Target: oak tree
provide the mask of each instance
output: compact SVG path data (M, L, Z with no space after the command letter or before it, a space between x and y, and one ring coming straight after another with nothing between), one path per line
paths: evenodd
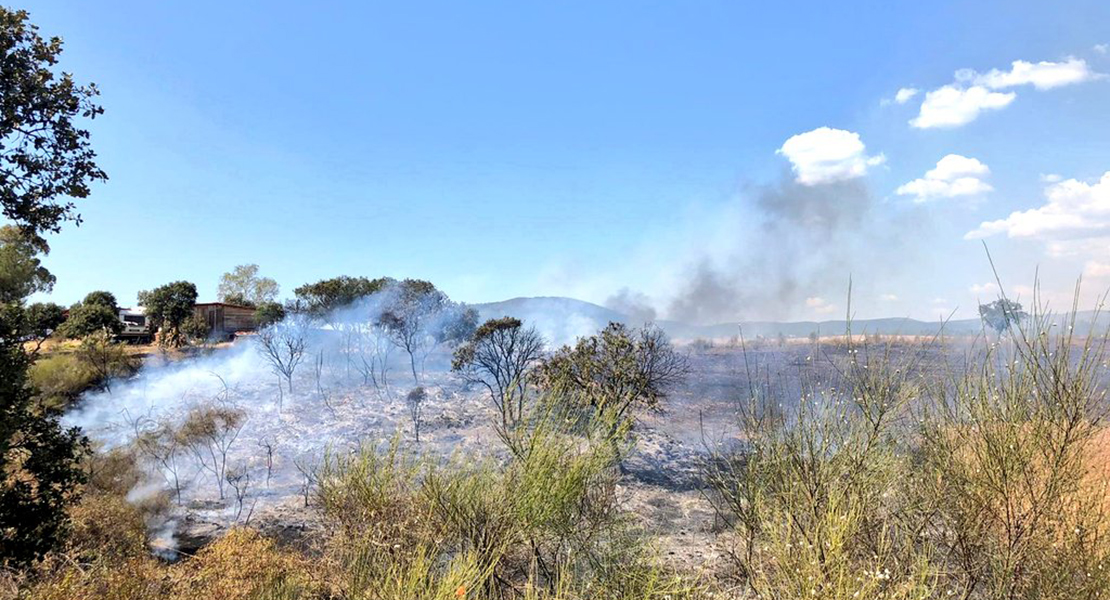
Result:
M158 331L158 340L161 345L175 347L182 345L186 339L182 329L193 315L197 294L195 285L187 281L176 281L148 291L141 291L138 296L139 304L145 308L148 322L153 331Z
M88 197L91 183L108 179L96 163L96 153L91 149L89 132L82 128L81 119L94 119L104 111L94 100L99 94L95 84L78 85L71 74L56 69L63 41L56 36L45 40L39 35L37 26L28 22L28 12L0 8L0 205L4 216L36 239L46 232L58 232L65 221L81 222L71 199Z

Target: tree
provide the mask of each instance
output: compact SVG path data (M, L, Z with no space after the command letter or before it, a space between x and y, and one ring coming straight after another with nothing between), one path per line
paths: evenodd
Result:
M70 74L55 69L63 43L57 36L44 41L25 12L0 8L0 163L0 205L4 214L30 237L41 239L42 232L59 232L63 221L81 221L70 199L88 197L91 183L108 178L95 162L96 154L91 148L89 131L79 128L78 118L93 119L104 111L93 100L99 93L94 83L84 86L76 84Z
M207 319L202 314L198 314L194 312L184 321L180 327L180 333L191 343L197 343L202 344L209 340L209 336L211 332Z
M35 357L43 344L66 320L63 308L55 303L35 303L28 306L24 311L24 339L35 342L35 346L31 350L31 355Z
M384 328L393 343L407 352L410 358L410 365L415 384L419 382L417 373L415 356L427 343L425 325L430 316L438 312L440 305L446 300L446 296L440 292L429 281L406 279L397 285L394 291L395 296L379 316L378 324Z
M21 567L40 557L63 540L69 523L65 508L76 496L85 476L79 461L88 450L88 443L77 428L63 429L54 414L36 409L32 404L31 390L25 383L29 358L24 352L20 333L23 325L23 308L17 303L0 303L0 566Z
M119 308L116 298L111 292L99 290L88 293L83 300L81 304L90 305L100 305L111 309L115 312L118 312Z
M380 391L383 387L388 390L388 377L391 353L395 347L384 328L378 322L369 322L359 320L342 324L342 327L352 333L353 345L347 353L349 358L353 357L358 359L353 361L356 371L362 375L363 383L373 385Z
M48 252L48 246L24 231L11 226L0 227L0 566L22 567L54 547L63 539L68 523L65 508L84 478L78 462L87 450L87 442L76 429L62 430L55 414L34 406L30 389L26 384L27 370L38 345L61 320L61 307L40 304L26 309L23 303L29 294L51 290L55 278L41 265L39 255ZM27 340L39 340L30 356L23 347Z
M1013 325L1017 324L1029 316L1022 308L1020 303L1005 298L1001 298L992 302L979 305L979 312L981 319L999 335L1011 329Z
M182 505L183 484L181 477L182 466L179 461L185 448L186 441L176 427L167 419L156 421L147 416L134 419L128 418L133 434L132 443L137 450L157 464L159 472L168 484L173 487L177 504Z
M184 339L182 328L193 314L197 295L196 288L193 283L185 281L177 281L158 287L153 290L140 292L138 299L140 305L146 308L146 316L151 328L158 332L158 340L160 345L175 347L182 345Z
M386 277L371 279L360 277L341 276L300 286L294 290L297 308L315 317L323 317L336 310L350 305L360 299L382 291L396 283L393 279Z
M449 302L443 312L433 333L434 340L439 344L456 345L463 343L470 339L478 327L479 314L477 310L473 308L460 303Z
M104 291L95 291L90 293L79 303L71 307L69 315L60 331L68 338L83 338L99 332L105 332L111 335L117 335L124 327L119 317L119 308L112 293Z
M87 442L76 428L63 430L54 416L38 414L30 408L30 389L22 385L27 362L18 344L5 343L0 368L0 468L4 476L0 483L0 563L13 566L25 565L55 546L65 534L68 520L64 509L84 477L78 461L88 449Z
M279 302L262 302L257 306L255 312L255 318L260 328L264 328L274 323L282 321L285 317L286 313L285 309Z
M307 340L307 325L302 318L295 317L271 325L259 331L256 337L263 357L270 363L274 373L285 378L289 392L293 393L293 374L303 358Z
M517 423L523 414L523 406L528 373L532 366L542 359L544 344L542 336L532 327L524 328L521 320L511 317L488 320L477 328L469 340L456 349L453 356L452 369L457 372L469 383L481 384L488 390L495 405L501 414L502 426L507 428Z
M183 445L191 450L202 468L210 472L215 479L220 499L224 499L227 470L227 459L231 446L236 440L246 421L246 413L240 409L224 403L193 408L186 416L179 433Z
M68 338L74 339L83 338L98 332L106 332L113 335L119 333L123 325L119 319L119 313L99 304L86 305L82 303L73 306L70 310L69 316L62 327L62 333Z
M10 303L19 302L34 293L51 291L56 279L41 263L39 255L48 253L49 249L44 241L36 240L19 228L9 225L0 227L0 302Z
M276 281L271 278L258 276L259 268L257 264L237 265L231 272L222 274L218 289L218 297L221 302L256 308L264 303L273 303L279 292L280 288Z
M50 292L56 279L41 263L39 255L48 253L49 247L42 241L36 241L19 229L9 225L0 228L0 303L19 307L27 296L39 292ZM35 303L16 316L21 323L20 336L21 340L37 342L31 351L32 355L36 354L47 337L53 333L65 319L64 310L54 303Z
M30 359L23 347L28 321L22 304L31 293L50 290L55 279L38 262L37 255L50 251L40 233L59 231L62 221L79 219L67 198L86 198L90 182L107 177L95 164L87 132L74 126L75 117L93 118L102 110L90 100L97 94L95 86L78 87L69 74L53 72L62 43L57 37L45 42L27 20L27 12L0 8L0 210L16 226L0 228L0 567L23 567L61 543L69 523L65 507L77 497L85 476L78 462L88 450L88 443L77 428L62 429L54 413L33 406L31 390L25 383Z
M685 378L689 370L686 358L675 350L662 330L654 326L632 331L622 323L611 323L597 335L579 339L574 347L565 346L540 364L536 371L539 383L548 389L570 393L574 399L596 409L612 409L618 420L623 419L633 407L640 406L656 411L670 389Z
M427 391L422 387L417 387L409 391L405 399L413 424L414 437L416 442L420 443L420 432L422 417L423 405L427 398Z
M433 345L466 339L473 330L477 312L453 302L430 282L422 280L406 279L391 287L389 291L390 296L378 318L377 324L384 329L393 343L409 355L414 383L419 383L416 356L421 355L421 362Z

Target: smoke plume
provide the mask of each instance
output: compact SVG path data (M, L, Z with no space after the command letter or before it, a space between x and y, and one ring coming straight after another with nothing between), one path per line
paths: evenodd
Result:
M860 179L804 186L787 175L777 184L753 190L741 200L744 210L739 212L750 222L724 223L737 232L725 248L709 249L687 269L688 274L666 303L666 314L670 319L700 324L753 319L767 320L794 318L804 307L807 298L824 294L836 296L845 291L850 274L865 272L868 279L877 279L893 264L892 255L901 251L896 223L876 208L880 205Z
M649 297L645 294L625 287L607 299L605 303L606 307L628 316L632 322L638 324L654 322L658 313L652 305Z

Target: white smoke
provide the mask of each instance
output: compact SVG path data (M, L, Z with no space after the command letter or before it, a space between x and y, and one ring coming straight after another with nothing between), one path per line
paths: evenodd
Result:
M151 359L133 378L112 383L111 389L87 393L63 418L65 425L80 427L104 451L131 444L139 431L149 430L152 424L179 426L192 409L217 405L241 411L245 418L226 455L226 472L237 475L236 484L245 489L242 503L229 482L221 500L216 473L200 461L215 460L205 453L179 447L177 473L149 455L144 462L151 477L129 492L127 500L139 503L159 493L174 493L174 479L182 483L181 504L149 526L155 547L173 553L176 530L186 514L197 520L228 526L266 511L303 503L305 471L311 471L327 447L345 448L368 440L377 444L412 426L402 397L414 384L408 353L390 344L377 325L388 297L377 294L315 321L306 329L304 358L294 372L292 393L267 359L255 335L245 336L206 355L174 361ZM458 382L448 373L449 353L430 339L448 324L446 315L439 315L424 322L426 347L418 349L414 359L420 386L458 390ZM478 401L452 392L433 392L433 410L425 411L429 418L452 419L451 407ZM422 431L422 451L451 452L464 441L446 436L426 442ZM373 362L373 374L365 366Z

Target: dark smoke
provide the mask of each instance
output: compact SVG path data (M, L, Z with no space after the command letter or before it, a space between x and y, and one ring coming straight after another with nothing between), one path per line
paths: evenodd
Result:
M620 290L606 300L604 306L628 316L632 323L639 324L654 322L657 316L656 310L651 304L650 298L640 292L632 290L626 287Z
M861 224L874 203L868 188L859 179L811 186L797 183L791 178L774 186L760 190L756 203L765 216L764 229L772 235L783 234L805 235L811 241L827 241L848 229Z
M803 309L807 297L822 296L839 305L850 275L854 272L873 280L893 264L892 256L898 252L896 227L876 209L878 203L861 179L809 186L796 183L791 176L784 176L778 184L752 190L740 200L747 205L741 213L757 220L754 224L734 223L735 230L751 232L738 238L716 261L708 256L690 266L690 277L667 304L667 318L685 322L703 324L742 320L776 320L792 318Z
M739 281L710 264L706 258L693 269L688 281L683 287L681 293L672 299L668 308L668 314L671 319L688 323L702 324L729 320L733 317L724 316L734 314L738 305L742 303L742 288Z

